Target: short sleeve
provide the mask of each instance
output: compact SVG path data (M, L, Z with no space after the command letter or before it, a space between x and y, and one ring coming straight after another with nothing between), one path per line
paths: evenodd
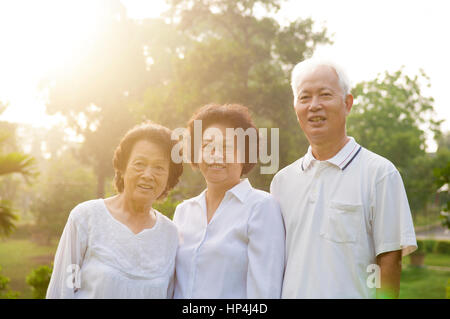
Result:
M406 256L416 250L417 246L414 228L410 208L404 186L399 172L396 170L387 174L376 183L374 191L372 195L372 224L376 255L386 252L398 250L402 250L402 256Z
M85 252L87 245L87 235L83 228L76 221L75 214L82 209L78 206L73 209L66 224L59 242L55 256L53 270L46 296L47 299L67 299L74 298L77 289L80 288L81 269Z
M270 196L257 204L249 219L248 226L248 262L247 285L247 298L253 299L260 298L280 298L284 272L285 260L285 230L279 206L272 196Z

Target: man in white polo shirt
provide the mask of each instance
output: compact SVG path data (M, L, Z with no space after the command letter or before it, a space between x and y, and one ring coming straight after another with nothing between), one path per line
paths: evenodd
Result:
M312 59L297 64L292 73L292 83L295 109L299 123L310 144L305 155L276 174L271 184L271 192L280 203L286 229L286 266L283 285L282 298L398 298L401 269L401 257L417 249L416 240L408 201L400 173L390 161L360 146L353 138L346 135L346 118L352 108L353 97L350 93L350 84L344 72L334 63Z

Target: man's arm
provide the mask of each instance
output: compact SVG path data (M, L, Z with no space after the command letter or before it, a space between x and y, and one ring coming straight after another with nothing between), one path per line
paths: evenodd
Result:
M393 299L398 298L399 294L400 285L401 269L401 264L402 250L397 250L379 254L376 258L377 263L380 267L380 287L381 288L377 289L376 295L377 299Z

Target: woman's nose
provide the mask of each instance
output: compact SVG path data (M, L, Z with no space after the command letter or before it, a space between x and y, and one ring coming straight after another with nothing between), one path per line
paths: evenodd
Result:
M214 149L214 150L211 155L211 160L215 163L223 163L224 161L224 151L220 149Z
M154 179L153 172L153 168L149 166L147 167L146 167L143 173L142 177L146 178L147 179L153 180Z

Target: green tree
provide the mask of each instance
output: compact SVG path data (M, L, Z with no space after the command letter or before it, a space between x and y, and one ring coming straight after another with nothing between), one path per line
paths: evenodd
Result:
M316 45L330 43L326 29L317 32L313 31L313 21L309 19L295 21L286 26L282 26L271 16L277 12L282 1L274 0L171 0L168 15L168 24L174 26L178 36L171 37L181 39L179 45L162 41L155 43L154 47L167 47L167 52L172 52L171 59L163 60L156 59L150 69L165 70L164 81L155 81L147 90L139 113L149 118L171 127L184 126L195 110L206 103L240 103L250 107L258 126L280 128L280 151L281 167L297 158L307 147L306 139L300 132L292 105L292 94L289 81L290 72L296 63L312 54ZM256 168L252 178L256 186L267 189L272 176L258 175ZM148 52L152 56L152 46Z
M435 138L439 137L440 131L439 126L442 121L436 120L433 107L434 98L423 95L421 89L423 85L429 86L429 79L423 71L418 75L410 77L401 69L393 73L386 72L371 81L362 82L357 84L353 91L355 98L355 104L348 118L348 129L349 135L354 136L360 144L372 151L391 160L399 170L403 178L413 212L424 208L435 193L436 187L433 182L432 168L434 159L426 153L426 134L423 128L427 128L434 134Z
M113 173L112 164L113 152L123 134L136 122L129 110L129 104L139 98L147 84L146 58L144 54L144 44L149 41L149 36L144 32L146 28L138 22L127 18L125 8L118 0L112 1L101 1L103 6L92 6L92 8L103 8L97 12L96 27L89 35L89 40L79 44L79 54L62 71L49 74L42 85L48 92L47 112L51 114L59 113L66 117L69 126L83 138L83 143L78 153L79 158L93 167L97 178L97 197L104 197L105 181Z
M438 151L444 149L450 150L450 131L447 132L442 134L441 134L439 138L438 139Z
M36 176L37 172L35 171L34 160L32 156L16 151L8 151L8 148L17 149L14 140L15 127L2 122L0 125L0 179L7 175L14 174L20 174L28 183L31 177L32 178ZM13 211L12 205L11 201L0 196L0 238L8 236L15 228L14 222L17 218ZM4 111L7 105L0 103L0 114Z
M10 124L11 123L0 122L0 179L12 174L20 174L28 181L37 174L35 170L34 162L34 158L30 156L17 151L17 147L15 139L15 126ZM0 239L9 236L15 228L14 221L17 220L17 216L13 212L12 205L10 201L0 196ZM11 291L9 288L9 278L5 277L0 274L0 298L17 298L20 294L17 292ZM7 105L0 102L0 114L6 109Z
M85 167L79 163L70 150L67 150L58 157L48 159L46 167L43 170L41 177L35 184L36 197L31 207L31 209L36 218L36 227L39 231L38 236L45 243L49 243L51 239L60 236L71 210L78 204L84 201L94 198L95 194L95 177L91 170Z
M442 210L441 215L442 222L444 226L450 229L450 189L449 191L450 183L450 132L446 132L448 133L442 135L438 142L438 148L436 154L435 160L435 164L433 169L433 173L435 178L434 181L438 190L439 207Z

